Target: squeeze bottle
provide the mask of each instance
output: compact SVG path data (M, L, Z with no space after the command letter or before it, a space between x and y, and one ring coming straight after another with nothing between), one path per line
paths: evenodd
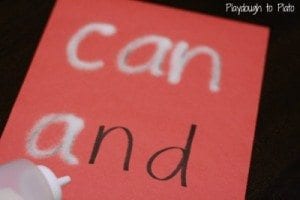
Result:
M30 161L24 159L20 159L6 164L0 165L0 200L62 200L62 191L61 187L66 184L71 180L69 176L65 176L61 178L57 178L55 174L47 167L42 165L36 165Z

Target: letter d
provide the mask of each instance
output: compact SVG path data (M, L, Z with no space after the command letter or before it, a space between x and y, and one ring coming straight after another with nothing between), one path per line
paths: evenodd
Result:
M172 178L180 171L181 171L181 185L185 187L187 186L186 175L187 167L192 144L196 129L196 125L193 124L191 127L190 131L185 148L178 147L172 146L174 147L168 147L161 150L152 155L149 160L147 164L147 171L152 178L163 181L168 180ZM181 150L182 152L182 158L175 169L167 176L162 178L158 177L153 173L152 166L155 159L163 153L169 150L173 150L174 149Z

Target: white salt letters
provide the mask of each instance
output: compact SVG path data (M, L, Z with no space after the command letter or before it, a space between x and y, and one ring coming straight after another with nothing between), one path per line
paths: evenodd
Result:
M179 83L181 79L181 75L183 72L189 61L196 56L202 54L210 56L212 60L211 77L210 84L209 82L209 87L210 91L215 92L219 91L219 87L221 72L221 63L219 54L216 51L209 47L205 46L199 46L194 48L190 50L188 50L189 46L187 42L181 41L175 47L175 48L172 53L170 63L170 69L168 79L169 83L173 84L177 84Z
M45 158L53 156L58 153L62 159L67 163L71 165L79 164L78 158L71 153L73 143L77 136L83 130L84 126L84 120L72 114L48 114L40 119L34 126L31 130L26 144L26 148L29 155L33 156L35 158ZM39 148L37 144L40 136L46 128L52 125L58 123L65 123L66 128L65 129L65 133L61 140L59 144L48 149L43 150Z
M120 51L118 57L117 62L118 60L118 66L121 71L126 73L129 74L135 74L144 72L150 69L150 73L155 76L161 76L163 73L161 67L161 65L167 52L168 52L170 48L171 50L172 44L171 40L166 37L154 35L149 35L137 39L133 41L132 41ZM130 54L136 50L141 47L150 44L155 44L157 48L155 52L149 61L143 64L136 66L131 66L127 64L127 60Z
M75 68L82 70L95 70L100 68L104 66L104 62L102 60L90 61L85 61L78 58L78 47L81 41L85 39L88 35L94 32L96 32L103 36L111 36L116 33L116 27L110 24L100 23L91 23L86 25L82 28L76 33L74 34L67 45L67 57L70 64Z
M156 35L145 35L147 36L140 37L130 42L120 50L117 56L117 66L120 71L127 74L137 74L149 71L153 76L158 77L162 76L163 74L162 64L166 56L173 46L172 40L167 37ZM212 92L217 92L220 90L221 68L221 58L217 51L210 47L202 45L189 50L189 44L184 41L179 41L174 47L171 53L169 64L170 66L167 79L167 82L174 85L180 83L182 75L190 60L199 55L209 56L211 59L211 75L209 83L209 90ZM104 36L110 36L116 33L116 28L114 25L102 23L89 23L72 36L67 46L67 54L69 63L75 68L81 70L96 70L104 66L104 62L102 60L92 61L85 61L78 58L77 52L80 42L86 38L90 33L96 32ZM149 45L155 45L155 51L149 59L143 63L138 65L132 65L128 64L128 59L130 55L140 48ZM195 76L199 76L199 74L195 74Z

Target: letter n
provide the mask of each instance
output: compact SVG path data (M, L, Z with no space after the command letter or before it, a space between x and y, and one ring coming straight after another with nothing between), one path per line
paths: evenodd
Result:
M94 164L96 159L102 142L107 135L117 129L122 129L126 135L128 140L128 142L126 154L124 162L123 169L127 171L129 170L129 164L132 151L133 143L133 138L131 133L129 129L120 126L111 128L105 131L105 126L100 126L95 142L92 152L90 157L89 164Z

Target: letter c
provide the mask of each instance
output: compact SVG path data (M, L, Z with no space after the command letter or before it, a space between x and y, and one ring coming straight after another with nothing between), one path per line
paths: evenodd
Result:
M81 41L85 39L88 35L94 32L96 32L103 36L111 36L115 34L117 30L115 26L111 24L103 23L89 23L80 29L72 36L67 45L67 57L68 61L71 65L73 67L80 70L85 70L87 71L96 70L104 66L104 62L102 60L88 61L81 60L78 56L78 48Z

